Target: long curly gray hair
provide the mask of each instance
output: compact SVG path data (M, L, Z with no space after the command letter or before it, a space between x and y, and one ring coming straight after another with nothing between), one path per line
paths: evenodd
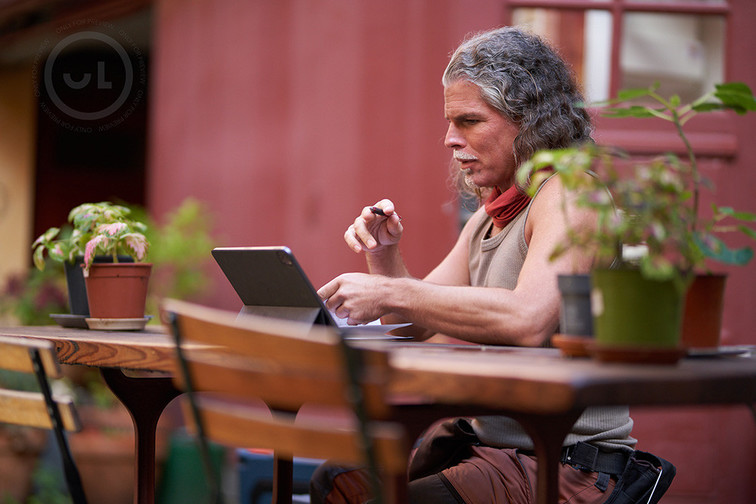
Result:
M555 51L538 36L514 27L504 27L476 34L462 43L453 54L441 80L445 87L459 80L471 81L480 88L482 99L520 127L512 146L517 164L527 161L537 150L569 147L590 140L593 128L586 109L576 105L584 100L570 69Z

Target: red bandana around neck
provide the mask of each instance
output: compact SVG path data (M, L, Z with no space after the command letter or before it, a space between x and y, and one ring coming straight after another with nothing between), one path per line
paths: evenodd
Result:
M514 185L502 193L498 187L494 187L490 195L484 203L486 213L491 216L496 227L502 229L518 215L527 205L532 198L522 192Z

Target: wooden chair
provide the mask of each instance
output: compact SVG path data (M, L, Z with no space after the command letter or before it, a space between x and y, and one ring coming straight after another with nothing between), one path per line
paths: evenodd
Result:
M0 336L0 369L35 375L40 391L34 392L6 388L0 382L0 422L52 430L60 450L67 485L74 504L87 504L78 470L75 464L65 437L64 430L77 431L81 428L72 400L68 398L54 398L47 378L60 378L62 374L52 343L47 341L16 337Z
M167 300L163 303L162 320L170 325L177 342L177 386L187 392L190 408L195 408L190 414L201 442L205 438L230 446L271 449L274 453L274 503L291 503L292 456L327 459L338 463L368 467L372 475L381 474L373 479L377 502L405 502L406 472L409 450L405 431L401 426L387 420L391 410L385 400L385 389L389 376L388 355L384 351L347 346L336 331L325 327L251 316L237 319L236 314L175 300Z

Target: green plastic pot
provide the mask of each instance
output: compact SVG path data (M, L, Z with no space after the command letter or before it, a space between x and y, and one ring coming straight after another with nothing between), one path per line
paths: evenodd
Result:
M594 317L594 331L597 344L605 347L644 348L656 348L661 349L680 347L681 328L685 291L680 289L672 280L660 281L644 278L638 269L597 269L591 273L592 293L592 310Z

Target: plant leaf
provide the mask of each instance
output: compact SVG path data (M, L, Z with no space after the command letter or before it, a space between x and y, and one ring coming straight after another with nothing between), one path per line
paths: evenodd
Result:
M654 86L650 88L633 88L629 89L619 90L617 94L617 101L624 101L633 100L642 97L650 95L654 91L657 86Z
M41 245L34 250L33 255L33 262L36 268L42 272L45 268L45 263L43 255L44 251L44 247Z
M40 244L45 245L49 244L59 233L60 229L56 227L51 227L41 235L33 242L32 247L33 248Z
M748 212L736 211L731 207L715 207L715 212L719 214L739 220L744 221L756 221L756 214Z
M697 104L692 107L696 112L709 112L715 110L723 110L727 108L726 106L720 103L710 102L705 102L703 103Z
M741 266L746 264L753 258L753 250L749 247L745 247L737 249L731 249L720 239L712 235L708 235L704 241L700 235L696 235L694 239L706 257L726 264L737 265Z
M655 115L651 109L643 106L634 105L629 107L619 108L609 108L602 110L602 115L607 117L620 118L630 117L641 118L653 117Z
M751 90L746 84L739 82L732 82L730 83L719 84L715 86L716 90L714 94L722 103L725 107L733 110L739 114L744 114L750 111L756 111L756 100L753 95Z
M738 230L753 239L756 240L756 231L744 225L739 225L740 226L737 226Z

